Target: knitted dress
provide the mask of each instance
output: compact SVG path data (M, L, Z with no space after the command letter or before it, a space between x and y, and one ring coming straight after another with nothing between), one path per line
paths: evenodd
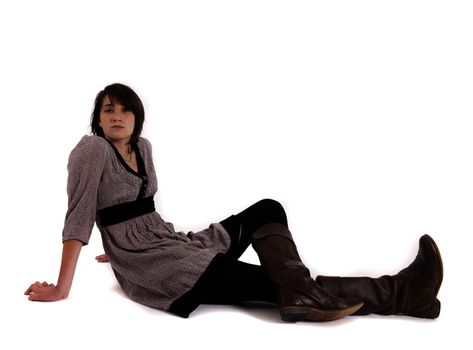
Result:
M123 203L135 201L139 195L152 196L157 192L157 180L152 159L151 144L144 138L140 138L135 149L146 174L136 172L127 165L108 141L100 136L84 136L69 155L67 188L68 196L68 205L63 232L63 241L74 239L87 244L95 222L101 234L103 246L115 275L125 294L134 301L152 307L168 311L172 303L192 288L208 266L217 253L225 253L230 247L230 236L220 223L211 224L207 229L194 233L176 232L172 223L165 222L157 212L142 215L117 224L102 227L97 214L98 210ZM141 186L145 180L147 186Z

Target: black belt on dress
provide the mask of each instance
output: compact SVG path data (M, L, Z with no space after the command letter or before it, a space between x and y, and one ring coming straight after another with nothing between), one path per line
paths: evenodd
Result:
M100 221L100 225L104 227L112 225L140 216L150 213L155 211L154 201L152 196L148 197L135 200L137 201L128 202L104 208L98 211L98 216Z

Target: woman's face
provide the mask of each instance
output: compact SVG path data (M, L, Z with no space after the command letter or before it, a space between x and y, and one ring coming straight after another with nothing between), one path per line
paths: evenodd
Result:
M113 104L108 96L105 96L101 107L99 125L103 130L105 138L113 142L128 143L134 130L135 120L135 114L117 101Z

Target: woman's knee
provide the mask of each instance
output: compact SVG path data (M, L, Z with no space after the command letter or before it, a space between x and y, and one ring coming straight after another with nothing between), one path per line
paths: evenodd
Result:
M276 222L283 223L287 225L287 216L284 208L281 203L273 199L267 198L261 200L254 205L260 208L261 213L263 213L270 218L274 218Z
M266 198L257 202L256 205L260 206L264 208L268 211L281 212L285 212L284 208L281 203L276 200L270 198Z

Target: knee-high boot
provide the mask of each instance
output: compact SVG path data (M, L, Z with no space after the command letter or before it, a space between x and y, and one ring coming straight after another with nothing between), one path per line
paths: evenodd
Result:
M364 304L356 300L339 298L329 293L318 285L310 276L310 272L301 260L289 230L285 225L273 223L262 226L252 234L252 244L259 257L261 263L275 287L281 317L284 321L295 322L304 320L315 321L328 321L341 318L357 311Z
M318 276L315 281L325 289L338 296L356 298L364 302L364 306L354 314L361 315L372 313L384 315L401 314L416 317L434 319L438 317L440 312L440 301L436 298L443 278L443 265L439 250L434 240L428 235L423 235L419 241L419 248L417 256L411 264L397 274L392 276L385 275L378 278L360 277L340 277Z

